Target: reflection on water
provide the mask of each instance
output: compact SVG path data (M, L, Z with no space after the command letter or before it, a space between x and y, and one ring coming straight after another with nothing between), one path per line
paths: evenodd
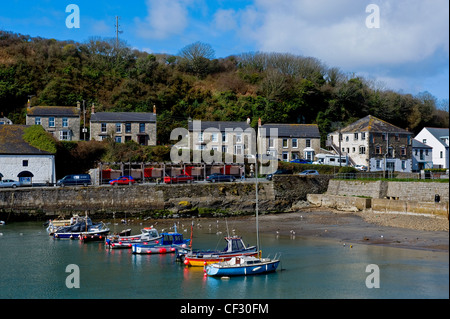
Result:
M331 240L318 240L309 238L265 235L261 236L264 256L281 253L281 265L276 273L260 276L238 277L227 279L206 277L202 268L187 268L176 262L174 254L160 255L133 255L130 250L107 250L102 243L83 243L77 240L54 240L48 236L40 223L16 223L0 227L0 298L112 298L116 299L139 298L189 298L246 299L263 298L449 298L448 253L404 249L367 245L347 245ZM207 229L196 229L194 236L194 249L223 249L225 228L220 235L214 227L213 231ZM380 289L368 289L364 283L368 275L365 270L368 264L377 264L380 270ZM69 274L64 271L69 264L77 264L80 269L80 289L68 289L64 283ZM251 244L255 241L254 234L241 233L245 242ZM139 233L142 226L133 226L133 233Z

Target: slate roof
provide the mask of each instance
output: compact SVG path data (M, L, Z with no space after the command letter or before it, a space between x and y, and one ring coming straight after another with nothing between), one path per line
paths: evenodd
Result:
M119 123L126 122L151 122L156 123L156 116L154 113L144 112L99 112L97 113L91 114L91 122L115 122Z
M320 138L320 133L317 124L265 124L261 126L267 129L266 135L270 134L270 128L278 128L278 137L306 138Z
M432 147L419 141L415 139L412 139L412 146L413 148L417 148L432 149Z
M40 150L32 146L23 140L22 136L23 136L25 128L29 127L25 125L0 125L0 155L4 154L13 155L46 155L53 154L48 152Z
M385 121L375 117L371 115L369 115L360 119L346 127L341 129L341 133L366 132L389 133L394 133L413 134L404 129L400 128ZM338 134L338 131L333 132Z
M449 128L441 128L425 127L425 129L429 131L440 143L446 147L448 147L448 145L444 143L444 141L440 138L449 138Z
M33 106L35 107L27 108L27 115L30 116L42 116L69 117L79 117L81 112L80 108L75 107L59 106Z
M226 129L233 130L237 128L241 128L244 132L247 128L251 128L251 126L245 121L241 122L229 121L201 121L201 126L200 130L203 131L206 129L211 128L217 129L221 132L225 132ZM193 131L194 122L193 121L188 123L188 129L189 131Z

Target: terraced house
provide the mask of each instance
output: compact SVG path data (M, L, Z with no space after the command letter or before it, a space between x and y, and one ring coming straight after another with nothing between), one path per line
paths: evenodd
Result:
M373 116L369 115L344 128L329 134L327 138L327 146L337 154L344 156L348 156L350 164L355 165L363 165L368 167L370 171L389 171L412 172L412 133Z
M266 153L283 161L291 161L297 159L304 159L314 161L314 156L320 152L320 133L317 125L313 124L267 124L261 125L260 120L258 124L259 127L258 132L259 138L265 139L262 144Z
M26 125L41 125L47 132L52 133L57 140L66 141L80 141L80 116L81 112L79 102L76 107L58 106L32 106L28 103L26 119Z
M128 141L134 141L141 145L156 145L156 109L153 113L145 112L95 112L95 107L92 106L90 122L90 139L100 141L108 137L113 138L118 143L124 143Z

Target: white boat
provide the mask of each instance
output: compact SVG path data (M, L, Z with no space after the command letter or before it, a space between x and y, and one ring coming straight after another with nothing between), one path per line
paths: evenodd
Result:
M4 221L0 221L0 225L5 225L5 222Z

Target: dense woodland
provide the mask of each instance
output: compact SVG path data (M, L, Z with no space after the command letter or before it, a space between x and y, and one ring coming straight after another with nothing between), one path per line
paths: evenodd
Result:
M0 31L0 111L16 124L25 123L26 103L30 96L32 105L75 106L77 101L85 101L88 111L91 104L95 103L97 111L129 111L152 112L155 104L158 115L158 145L170 144L169 136L172 129L181 126L186 127L188 119L243 121L250 117L254 126L260 116L263 123L317 123L323 137L339 125L345 125L369 114L416 133L424 126L449 127L448 103L444 108L437 108L435 97L426 92L415 96L397 93L369 80L342 72L338 67L330 67L315 58L282 53L266 53L260 52L242 53L216 60L213 48L208 44L197 42L180 49L176 56L164 54L150 54L132 49L124 43L110 39L92 38L83 43L42 38ZM86 120L88 126L90 110Z

